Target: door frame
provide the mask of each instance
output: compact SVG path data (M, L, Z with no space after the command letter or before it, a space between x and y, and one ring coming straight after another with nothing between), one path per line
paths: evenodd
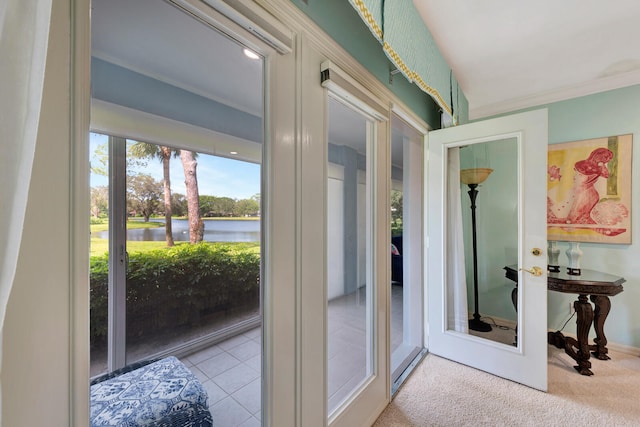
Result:
M312 227L312 223L301 224L303 196L299 180L303 161L319 160L305 151L310 141L307 127L318 120L303 110L304 81L308 78L317 83L318 70L313 70L313 76L306 76L301 63L307 53L302 47L303 38L326 58L341 66L387 105L393 103L406 111L411 111L390 90L317 26L298 8L290 2L268 0L259 3L243 2L243 6L268 22L275 20L291 32L293 51L289 54L283 53L247 33L246 29L201 0L171 0L175 4L188 5L192 14L198 10L224 27L224 32L239 37L265 58L265 129L264 183L271 188L268 198L263 199L265 216L265 254L271 254L270 261L264 265L265 288L264 293L263 379L263 406L262 417L264 425L327 425L326 409L317 407L317 370L305 356L313 349L306 346L303 337L315 330L313 325L302 323L302 296L312 290L302 286L303 280L313 274L312 270L302 270L304 256L299 250L303 239ZM90 127L90 72L91 68L90 35L90 2L86 0L70 1L71 8L72 82L71 137L74 142L70 147L72 159L70 203L73 216L70 221L71 254L69 267L72 278L70 301L71 366L70 371L70 416L81 426L88 418L89 397L87 388L89 355L88 346L88 225L85 219L88 202L88 131ZM373 422L390 399L390 388L385 386L386 402L369 413L368 421ZM388 259L388 233L379 239L387 243L378 245L380 259ZM382 316L378 327L388 331L388 319ZM429 127L418 117L407 113L424 127ZM387 365L383 375L391 376ZM320 401L325 401L324 389ZM313 376L302 376L303 371Z

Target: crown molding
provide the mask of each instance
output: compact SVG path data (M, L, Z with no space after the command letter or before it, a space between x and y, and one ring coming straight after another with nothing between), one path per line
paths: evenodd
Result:
M500 114L513 112L524 109L594 94L640 84L640 70L635 71L590 81L580 83L523 97L511 99L492 104L469 108L469 120L476 120Z

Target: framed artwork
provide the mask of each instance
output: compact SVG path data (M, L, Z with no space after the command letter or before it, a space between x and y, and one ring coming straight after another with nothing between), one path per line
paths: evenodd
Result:
M547 201L547 240L625 244L631 244L631 180L632 134L601 138L549 145L547 182L548 186Z

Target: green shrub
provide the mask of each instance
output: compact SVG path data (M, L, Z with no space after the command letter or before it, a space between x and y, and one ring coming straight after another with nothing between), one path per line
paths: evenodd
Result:
M221 244L200 243L193 245L180 245L170 248L130 254L126 277L127 323L127 338L146 337L198 323L207 316L245 306L256 306L259 301L260 256L255 250ZM91 257L90 291L91 325L90 329L92 343L104 342L107 333L108 279L108 256L104 255Z

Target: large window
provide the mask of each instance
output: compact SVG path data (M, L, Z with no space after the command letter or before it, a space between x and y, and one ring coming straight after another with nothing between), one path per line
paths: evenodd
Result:
M91 125L91 260L90 291L91 376L114 370L137 361L172 355L182 359L209 389L209 404L215 419L226 425L229 416L259 423L261 415L262 300L264 227L262 222L264 119L264 58L171 2L152 0L96 0L92 1Z
M125 364L175 349L255 318L260 315L260 165L253 163L94 133L91 137L92 168L91 185L91 255L92 373L98 373L107 369L107 340L110 314L115 328L119 319L123 319L124 338L115 333L114 346L124 348L112 354L125 354ZM122 302L112 295L113 307L109 312L109 293L125 296ZM123 233L119 233L119 220L123 218ZM113 262L109 263L110 253L114 253ZM125 179L118 179L121 170ZM123 158L113 153L123 152Z

